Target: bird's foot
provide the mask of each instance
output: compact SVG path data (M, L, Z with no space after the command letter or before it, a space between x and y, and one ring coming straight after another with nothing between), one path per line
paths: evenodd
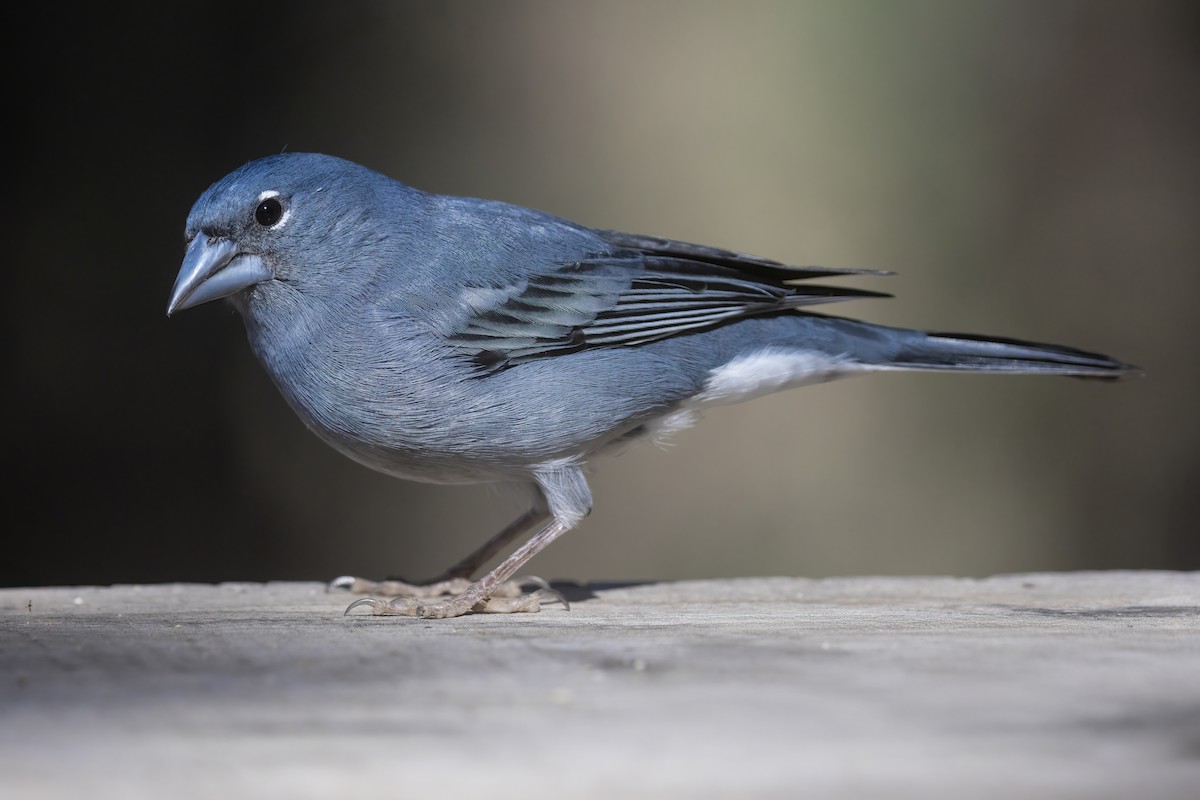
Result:
M540 611L542 604L560 603L569 611L569 605L565 597L556 590L546 587L530 593L516 596L498 596L480 597L469 589L437 602L428 602L427 598L400 596L389 600L371 597L357 599L346 608L345 615L349 615L356 608L367 607L374 616L393 615L411 616L427 619L437 619L457 617L469 613L528 613Z
M431 598L461 595L473 584L464 577L442 576L427 583L414 584L398 580L374 581L353 576L342 576L329 582L327 590L345 590L351 593L401 598ZM521 598L528 586L549 590L549 583L535 575L503 582L491 593L492 598Z

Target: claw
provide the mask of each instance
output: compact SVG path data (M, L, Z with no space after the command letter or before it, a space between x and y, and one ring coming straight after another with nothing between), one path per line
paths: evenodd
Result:
M551 589L548 585L531 594L538 597L539 603L553 604L551 603L561 603L566 611L570 611L570 606L568 601L562 593L552 588Z
M531 575L515 579L514 580L518 585L523 587L529 585L538 587L540 589L551 590L550 583L541 577Z
M357 579L353 576L347 575L342 575L328 582L326 586L326 592L337 590L343 590L352 591L352 588Z
M374 614L381 601L369 597L367 598L361 598L351 603L345 610L343 616L348 616L353 609L360 606L369 606Z

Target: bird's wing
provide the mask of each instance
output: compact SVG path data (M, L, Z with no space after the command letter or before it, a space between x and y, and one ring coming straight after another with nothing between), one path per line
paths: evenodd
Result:
M600 230L597 235L608 245L603 251L531 271L504 287L464 288L461 297L468 311L441 333L485 374L531 360L598 347L632 346L680 334L710 329L749 316L862 297L887 297L881 293L852 288L793 283L816 277L887 273L882 271L796 267L739 253L670 240Z

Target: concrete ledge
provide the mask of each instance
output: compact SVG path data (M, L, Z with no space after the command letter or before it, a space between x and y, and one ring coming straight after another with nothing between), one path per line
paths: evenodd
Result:
M1002 576L981 580L940 578L752 579L613 586L567 586L573 609L505 617L481 615L445 621L340 616L349 599L313 583L128 586L0 590L0 795L5 798L418 797L720 797L927 798L1196 798L1200 780L1200 573L1110 572Z

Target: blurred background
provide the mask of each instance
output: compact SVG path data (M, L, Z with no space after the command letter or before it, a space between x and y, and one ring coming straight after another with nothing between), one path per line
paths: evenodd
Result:
M221 303L165 318L166 299L182 257L182 225L192 202L209 184L248 159L287 149L339 154L426 190L508 200L597 226L705 242L795 263L895 269L899 275L851 282L898 296L838 306L835 312L883 323L1053 341L1109 353L1144 367L1146 378L1114 385L1067 380L915 374L874 376L799 390L715 411L664 449L646 443L594 468L595 513L529 565L544 578L637 579L759 575L956 574L1104 568L1199 568L1200 404L1200 6L1190 2L638 2L440 2L29 6L22 27L10 26L10 149L5 282L8 531L0 549L0 585L434 575L520 511L487 487L426 487L371 473L319 443L288 410L247 348L240 318Z

